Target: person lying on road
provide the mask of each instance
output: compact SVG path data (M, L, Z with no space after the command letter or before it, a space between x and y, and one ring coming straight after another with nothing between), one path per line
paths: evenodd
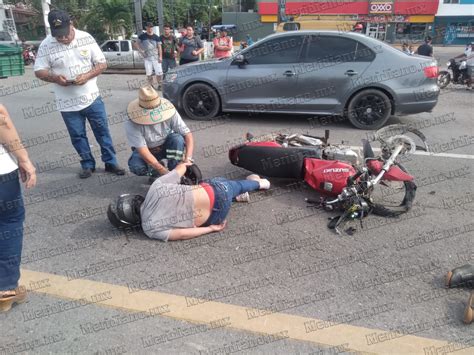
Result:
M133 228L141 225L144 232L149 238L168 241L192 239L206 234L223 230L226 225L226 218L233 200L242 201L249 201L248 191L270 188L270 182L254 174L249 176L246 180L234 181L219 177L208 180L197 185L179 185L180 181L190 163L180 163L174 170L158 178L151 186L145 198L139 195L124 194L109 205L108 214L109 221L117 228Z

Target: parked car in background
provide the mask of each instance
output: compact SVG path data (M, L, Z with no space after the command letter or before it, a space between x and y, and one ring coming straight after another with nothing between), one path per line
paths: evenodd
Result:
M113 69L144 69L144 63L143 56L137 50L133 49L134 40L109 40L104 42L100 47L107 61L108 68Z
M384 125L392 114L412 114L431 111L437 103L439 92L437 84L438 68L435 59L415 55L410 56L376 39L356 33L329 31L295 31L270 35L228 59L200 62L179 67L168 73L163 84L164 97L168 99L191 119L210 120L221 112L255 112L346 116L355 127L362 129L376 129Z

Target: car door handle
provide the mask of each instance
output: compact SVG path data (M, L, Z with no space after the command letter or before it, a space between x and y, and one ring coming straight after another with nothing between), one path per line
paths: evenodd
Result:
M349 70L344 73L344 74L348 76L353 76L358 74L358 73L352 70Z
M282 74L285 76L290 77L296 75L295 73L290 70L286 71Z
M121 53L117 53L117 56L121 56Z

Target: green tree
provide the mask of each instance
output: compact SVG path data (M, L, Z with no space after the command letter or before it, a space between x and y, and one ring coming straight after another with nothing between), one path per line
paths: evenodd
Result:
M98 0L92 2L89 11L80 18L79 25L89 32L99 41L114 38L119 35L122 35L125 30L125 36L129 36L132 32L133 18L133 13L130 3L126 0Z

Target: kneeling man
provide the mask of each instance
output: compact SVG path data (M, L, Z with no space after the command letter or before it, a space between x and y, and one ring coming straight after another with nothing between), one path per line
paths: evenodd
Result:
M125 124L127 138L132 150L132 154L128 162L131 173L141 176L147 175L153 178L166 174L177 166L182 161L191 163L194 145L192 134L171 102L159 97L158 93L149 85L139 90L139 98L129 103L127 111L130 119ZM167 167L163 166L160 160L167 159Z

